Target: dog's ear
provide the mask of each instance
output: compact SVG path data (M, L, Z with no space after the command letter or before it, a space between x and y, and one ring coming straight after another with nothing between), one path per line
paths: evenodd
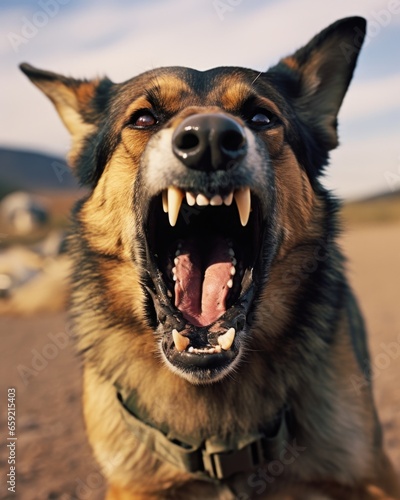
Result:
M286 79L289 96L301 120L312 129L327 150L334 149L338 145L337 128L337 115L351 79L365 35L366 27L366 20L360 17L350 17L338 21L328 27L317 35L305 46L297 51L291 56L285 57L270 72L279 74L279 79Z
M67 77L48 71L38 69L26 63L22 63L19 67L25 75L52 101L62 120L72 137L72 147L69 156L70 163L74 164L74 160L79 152L84 141L92 134L96 132L99 123L101 119L101 111L104 107L107 101L107 95L112 82L106 78L93 80L79 80Z

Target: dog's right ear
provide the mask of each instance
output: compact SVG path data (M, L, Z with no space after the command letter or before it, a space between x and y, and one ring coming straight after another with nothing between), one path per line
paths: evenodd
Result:
M104 106L107 97L109 87L113 85L111 81L106 78L102 79L89 80L79 80L67 77L48 71L38 69L26 63L22 63L19 67L25 75L52 101L62 120L72 137L72 147L69 157L71 164L77 154L84 139L96 131L100 118L100 110L96 109L100 100Z
M301 121L311 129L317 142L317 147L326 152L332 150L338 145L337 118L343 99L351 80L365 35L366 29L366 20L360 17L351 17L339 20L329 26L314 37L304 46L290 56L284 58L267 73L286 85L286 94ZM320 172L321 164L315 170Z

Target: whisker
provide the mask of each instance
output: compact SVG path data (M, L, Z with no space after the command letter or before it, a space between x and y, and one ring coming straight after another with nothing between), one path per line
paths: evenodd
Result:
M254 84L257 80L262 74L264 72L260 72L256 77L251 83L251 85L255 85Z

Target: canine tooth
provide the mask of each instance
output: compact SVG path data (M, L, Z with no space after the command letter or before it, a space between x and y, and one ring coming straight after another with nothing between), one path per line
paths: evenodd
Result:
M227 283L228 288L232 288L233 286L233 281L231 278Z
M236 332L234 328L230 328L225 334L219 336L218 339L218 344L220 345L223 350L227 350L232 346L235 336Z
M233 276L235 275L236 271L235 267L232 267L230 270L230 275Z
M196 200L197 205L201 206L205 206L209 205L209 199L205 196L206 195L201 194L197 195Z
M184 197L184 193L178 188L172 186L168 188L168 213L169 221L171 226L175 226L177 221L182 202Z
M183 336L175 329L172 330L172 335L173 339L176 349L180 352L184 351L189 344L190 342L188 338Z
M168 203L167 190L164 190L162 193L162 201L163 211L166 213L168 213Z
M186 193L186 199L189 206L194 206L196 202L196 198L193 193L187 192Z
M225 196L224 203L226 206L230 206L232 204L233 198L233 192L231 192L226 198Z
M240 219L242 226L246 226L248 222L250 214L251 205L251 201L250 188L248 187L236 191L234 196L238 208L239 214Z
M210 203L211 206L219 206L223 204L223 201L221 196L220 195L216 195L211 198Z

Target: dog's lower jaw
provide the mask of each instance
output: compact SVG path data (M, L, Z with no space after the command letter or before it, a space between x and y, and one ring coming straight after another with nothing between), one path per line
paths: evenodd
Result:
M227 377L233 377L242 360L242 349L240 346L237 353L229 364L218 369L213 370L207 369L196 369L193 367L183 368L171 363L167 357L162 347L162 340L159 344L162 358L165 364L175 375L180 377L192 384L201 386L214 384L222 381ZM205 355L209 357L213 355L209 354ZM194 356L198 356L200 354L194 354Z
M241 360L249 332L250 326L248 322L254 299L258 288L253 269L247 269L242 272L240 295L236 298L235 302L209 325L193 324L181 310L174 306L170 299L171 293L167 288L163 275L154 262L146 244L147 264L149 280L145 290L153 308L158 324L155 331L156 335L159 339L159 346L163 360L173 372L194 384L207 384L217 382L235 371Z

